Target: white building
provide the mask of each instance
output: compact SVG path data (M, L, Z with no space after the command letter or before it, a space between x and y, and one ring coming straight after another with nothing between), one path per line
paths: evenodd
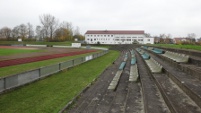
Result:
M99 44L97 43L104 44L132 44L133 42L137 42L141 44L154 44L154 38L146 37L145 36L144 31L140 30L88 30L85 34L85 40L87 44Z

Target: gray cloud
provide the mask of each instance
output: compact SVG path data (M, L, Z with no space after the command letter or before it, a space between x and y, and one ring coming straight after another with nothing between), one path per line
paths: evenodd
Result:
M24 0L0 0L1 4L0 5L0 28L5 26L12 27L20 24L29 22L34 25L40 25L39 16L47 13L53 15L61 21L65 21L72 22L74 26L79 26L82 33L84 33L88 30L97 29L102 30L106 29L111 30L146 30L144 31L150 33L153 35L158 35L162 33L171 34L176 37L179 36L187 36L188 33L196 33L197 37L201 37L201 14L201 6L200 8L201 0L138 0L128 0L124 1L120 0L36 0L32 1Z

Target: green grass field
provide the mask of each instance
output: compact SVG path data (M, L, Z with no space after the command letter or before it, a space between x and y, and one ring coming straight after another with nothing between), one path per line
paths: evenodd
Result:
M11 66L5 67L0 68L0 77L4 77L6 76L15 74L23 72L30 70L31 70L45 66L56 64L60 62L62 62L70 60L75 58L87 56L88 55L93 53L88 53L86 54L78 55L74 56L70 56L66 57L53 59L47 60L36 62L24 64ZM95 51L94 53L96 53Z
M176 48L176 49L191 49L191 50L198 50L198 51L201 51L201 46L197 45L154 44L153 46L159 46L160 47ZM152 46L152 45L151 46Z
M14 49L2 48L4 49L0 48L0 56L14 55L16 54L27 53L38 52L42 52L45 50L35 50L21 49Z
M0 112L3 113L58 113L59 110L63 108L66 104L83 89L95 78L97 78L100 73L104 71L104 69L110 65L117 58L119 54L119 52L115 51L110 51L109 53L103 56L75 67L63 72L54 75L47 78L28 85L7 93L0 95Z
M70 44L74 41L59 42L50 42L36 41L25 41L21 42L15 41L0 41L0 45L10 45L23 44L27 44L42 45L60 45L67 46L72 45Z

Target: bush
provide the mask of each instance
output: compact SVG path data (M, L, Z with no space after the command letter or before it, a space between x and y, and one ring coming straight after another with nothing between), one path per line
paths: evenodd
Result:
M19 39L15 38L7 38L9 39L5 38L0 38L0 41L17 41Z

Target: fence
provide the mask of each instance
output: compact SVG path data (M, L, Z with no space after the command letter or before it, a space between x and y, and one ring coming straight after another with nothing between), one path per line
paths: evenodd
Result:
M75 66L88 61L96 58L106 54L107 52L108 54L108 50L107 50L99 53L97 53L83 57L82 57L67 61L52 65L44 67L39 68L34 70L32 70L18 74L6 77L0 78L0 92L1 92L14 88L21 86L34 81L39 79L42 78L49 76L62 70L67 69L71 67Z

